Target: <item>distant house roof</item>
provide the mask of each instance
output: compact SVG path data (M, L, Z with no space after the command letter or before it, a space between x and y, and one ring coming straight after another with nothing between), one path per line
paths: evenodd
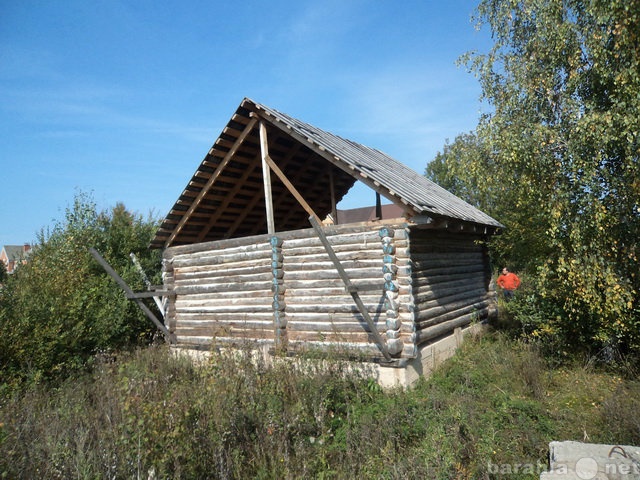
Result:
M369 221L377 219L375 206L369 206L351 209L341 209L337 210L338 223L342 224L349 223L353 223ZM404 214L404 209L398 205L392 204L381 205L381 215L380 219L392 219L402 217Z
M30 244L25 244L21 245L5 245L0 252L0 258L6 265L8 273L12 273L17 265L21 262L26 261L32 250Z
M24 245L5 245L4 248L8 261L17 261L22 259L25 255Z
M163 247L266 233L266 222L258 120L264 124L268 134L270 156L319 217L324 218L332 209L331 190L336 201L340 200L358 179L402 209L407 217L418 215L453 219L493 228L503 227L500 223L401 163L381 152L332 134L275 110L245 98L196 171L158 230L151 247ZM308 228L308 215L282 183L272 175L272 186L276 231Z

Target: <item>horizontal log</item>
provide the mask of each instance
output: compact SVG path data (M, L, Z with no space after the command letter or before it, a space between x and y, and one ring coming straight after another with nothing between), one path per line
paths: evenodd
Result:
M442 305L438 305L425 309L421 309L415 313L416 323L422 328L430 323L430 322L437 323L437 319L440 319L449 313L464 310L466 311L475 308L482 308L488 305L489 300L486 298L476 298L469 298L455 302L447 303Z
M466 280L459 280L451 282L442 282L431 284L427 282L423 284L414 285L413 292L413 296L415 304L420 304L440 297L444 291L444 295L454 294L469 290L486 289L485 279L481 278L477 278L472 281Z
M325 262L330 261L325 249L317 249L316 253L305 250L305 254L293 255L288 251L283 251L283 260L285 265L294 264L302 264L306 263ZM336 255L341 261L364 260L374 260L381 261L383 254L381 249L374 249L370 250L347 250Z
M234 238L229 240L231 241L219 243L217 247L213 248L201 248L197 251L189 252L175 252L172 258L190 258L218 253L223 253L234 254L243 252L247 252L271 249L270 241L260 242L236 242Z
M242 237L221 241L207 242L168 248L164 250L163 258L172 258L198 256L214 252L228 251L230 253L235 253L243 251L248 251L266 249L271 248L269 241L270 237L264 235L264 239L256 241L249 237Z
M205 265L209 265L213 266L218 265L227 265L241 264L246 265L244 262L254 261L271 258L271 250L263 250L259 251L242 252L228 255L218 254L195 256L186 258L176 257L173 261L174 270L181 267L187 267Z
M412 272L412 280L414 285L431 284L444 283L452 281L461 280L465 279L469 281L485 280L487 276L483 270L477 269L475 271L461 272L445 274L439 274L429 275L428 272Z
M344 290L344 286L340 285L342 281L334 279L309 280L305 279L301 280L294 280L286 277L282 287L287 291L298 289L306 289L310 290L315 289L329 289L338 287ZM375 279L359 279L351 282L357 286L364 284L363 291L375 291L368 287L370 285L374 285L381 280ZM411 287L408 283L408 278L404 282L400 281L400 288L399 292L402 294L407 294L411 292ZM380 291L383 291L383 284L380 284Z
M268 298L273 298L273 294L270 283L267 287L261 290L236 291L232 291L209 293L204 293L184 295L177 296L177 301L184 299L188 299L196 301L205 301L209 299L221 299L244 298L259 298L263 297Z
M285 283L290 280L304 280L306 279L313 280L332 279L340 281L340 278L337 269L334 267L323 270L299 271L295 271L285 270L284 275ZM345 268L347 274L350 279L365 279L382 281L382 265L374 267L362 268Z
M416 330L421 330L428 327L451 320L451 319L476 311L480 311L489 307L491 303L488 301L481 301L466 305L456 309L447 311L443 310L440 314L431 316L424 316L423 318L419 318L417 314L415 323L416 325Z
M300 262L288 260L284 260L283 267L286 272L307 271L330 270L335 270L335 266L327 257L327 261L304 262ZM382 254L380 253L377 258L369 259L352 259L350 260L340 259L342 266L346 269L364 269L368 268L375 269L380 272L383 264L382 259Z
M220 275L240 275L270 272L272 268L271 262L266 260L259 262L254 261L250 262L242 262L247 264L246 265L240 266L214 266L206 265L208 266L181 267L178 269L181 278L202 278L207 276Z
M340 314L354 314L358 312L358 308L353 301L347 303L339 304L332 302L328 302L320 304L303 304L287 302L286 309L286 314L315 313ZM383 312L383 301L380 301L375 304L365 304L366 311L370 313L379 313Z
M381 253L383 245L379 240L376 242L358 243L333 245L332 246L337 254L344 255L353 252L362 252ZM285 256L298 257L321 255L325 251L322 245L317 245L304 247L292 248L291 247L283 248L283 252ZM408 256L408 242L394 242L395 249L400 256Z
M414 303L416 310L426 310L437 305L446 304L470 298L478 298L483 299L487 298L487 291L483 288L470 289L465 287L459 287L459 288L447 290L439 290L436 294L432 292L429 296L426 295L414 296Z
M242 292L259 290L263 290L267 288L271 289L271 282L247 282L245 283L227 284L199 285L186 286L176 285L173 291L178 295L182 295L206 293L227 292L235 291Z
M323 332L329 331L336 332L358 332L362 331L369 332L370 328L366 322L344 321L321 322L303 321L298 321L288 318L287 321L287 331L294 331ZM412 324L408 322L404 322L401 326L400 331L407 334L410 334L415 331ZM381 325L377 332L383 333L387 330L386 326Z
M477 273L479 272L484 273L486 267L481 263L475 263L477 264L454 266L427 268L421 268L418 266L414 266L412 273L415 278L442 276L449 276L462 273L466 274Z
M263 329L254 329L248 330L231 327L226 327L192 328L183 328L179 325L178 325L175 332L177 336L193 336L204 337L208 336L212 338L221 335L227 337L251 339L257 339L274 338L275 332L273 328Z
M239 321L236 319L230 321L212 320L211 319L205 320L191 320L181 319L180 324L181 328L221 328L226 327L230 328L251 329L273 329L274 325L272 317L264 320L255 320Z
M483 320L486 317L487 313L486 309L477 312L466 314L456 318L417 332L415 334L415 341L416 345L420 345L426 342L443 336L453 332L456 328L465 326L475 321Z
M366 344L375 342L373 334L365 332L314 332L292 331L288 331L288 337L289 341L319 341L333 343L362 343Z
M170 247L164 250L163 258L171 258L178 255L218 249L257 244L268 243L272 235L263 234L253 236L222 240ZM325 227L328 236L347 234L355 234L374 230L376 234L381 227L380 223L372 224L368 222L336 225ZM278 237L284 240L288 240L303 239L316 236L315 230L311 228L296 230L275 233ZM405 231L406 223L395 222L385 222L383 226L388 226L396 229L396 237L401 238L405 235Z
M482 234L472 234L466 233L461 235L460 233L454 233L444 230L422 230L418 228L414 229L411 229L411 235L412 240L423 241L427 240L430 241L463 241L461 242L470 241L479 241L484 238Z
M465 235L466 236L450 235L446 237L440 237L436 235L431 235L435 232L427 232L431 234L427 236L414 235L410 235L409 243L413 250L414 247L419 249L431 247L446 247L467 248L482 249L483 245L477 242L477 237Z
M185 313L209 313L213 314L220 313L234 313L238 312L253 313L271 312L273 310L271 304L257 304L253 305L239 304L234 305L230 304L224 305L213 305L209 304L202 306L191 306L180 304L176 306L176 311L178 314Z
M214 313L206 313L180 312L176 318L178 322L187 321L209 321L232 322L273 322L273 311L267 312L254 312L250 313L246 312L222 313L218 312Z
M173 271L175 276L175 271L187 272L188 273L196 271L217 271L221 272L245 269L257 266L263 267L267 267L271 266L272 254L266 254L262 257L255 258L248 260L243 260L235 262L220 263L200 262L194 260L188 264L181 264L176 266Z
M238 298L202 299L193 300L191 296L181 296L176 302L176 310L184 310L188 308L221 308L227 306L244 306L248 308L257 305L268 305L270 306L273 300L273 296L250 297L246 298Z
M327 228L325 230L326 235L331 245L335 247L341 245L350 244L354 245L361 244L380 244L380 238L377 230L372 231L338 234L335 235L330 233ZM320 240L315 233L306 238L292 239L283 241L283 249L287 250L297 248L322 247Z
M285 317L287 322L287 329L293 328L293 325L299 322L323 323L327 325L327 331L333 330L330 325L333 323L351 323L355 325L361 324L367 322L361 314L337 313L286 313ZM376 315L372 313L371 318L373 323L379 333L387 331L386 322L386 317Z
M126 294L127 299L140 299L144 298L163 297L173 296L175 294L169 290L155 290L153 291L146 291L134 292L130 294Z
M446 264L450 261L460 261L467 262L465 261L473 262L483 257L482 252L460 253L451 253L447 252L443 253L418 253L411 251L411 257L414 262L429 262Z
M196 278L188 277L183 279L181 275L176 275L176 280L175 284L176 288L201 285L206 285L210 286L221 285L238 284L262 282L267 283L273 279L273 275L270 271L266 273L239 275L231 275L209 276L205 278Z
M324 296L309 295L300 290L295 290L294 293L287 291L285 293L285 299L288 306L303 305L316 305L325 307L338 304L353 304L353 298L343 290L340 295ZM372 295L367 292L360 293L361 300L366 304L370 304L381 305L386 297L380 288L376 293Z
M479 256L475 259L454 259L450 261L439 260L437 261L416 261L412 258L411 264L414 271L427 271L445 269L449 268L454 269L456 268L461 269L467 267L480 266L484 267L486 262Z

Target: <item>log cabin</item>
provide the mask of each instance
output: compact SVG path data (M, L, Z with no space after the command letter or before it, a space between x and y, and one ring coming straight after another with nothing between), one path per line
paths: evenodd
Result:
M486 241L503 226L497 221L386 154L322 130L245 97L156 232L151 247L163 249L163 289L169 293L164 320L175 348L208 350L214 345L234 345L250 342L275 355L294 356L311 349L325 350L376 364L381 384L408 385L454 351L464 332L476 328L494 314L496 308ZM338 219L336 205L356 182L362 182L376 192L376 212L381 213L381 196L396 207L397 218L385 218L380 214L367 221L354 223L323 222L325 218Z

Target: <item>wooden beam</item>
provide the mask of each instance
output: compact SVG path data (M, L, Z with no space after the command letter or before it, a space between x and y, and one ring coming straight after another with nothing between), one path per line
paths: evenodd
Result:
M379 333L376 326L371 318L367 309L360 298L357 287L352 284L346 272L326 236L321 224L314 215L310 215L309 219L326 251L337 270L340 277L345 285L346 290L350 293L360 313L367 323L369 327L377 345L386 361L392 362L393 360L387 350L385 341Z
M338 219L336 202L335 189L335 182L333 172L333 164L329 163L328 162L329 174L330 193L331 199L331 214L333 218L334 225L338 225Z
M270 172L268 158L269 157L268 150L268 142L266 128L262 120L259 124L260 144L262 160L262 166L264 187L265 203L267 226L267 233L272 236L275 232L275 226L272 195Z
M286 176L282 171L268 155L263 159L274 172L294 197L311 217L315 219L319 224L321 221L314 211L304 198Z
M206 225L198 236L195 243L199 243L203 241L209 231L227 209L229 204L233 200L235 196L245 185L246 179L253 173L257 166L257 156L255 162L248 165L240 179L237 180L232 190L228 192L226 197L220 206L216 207L214 214L210 218Z
M360 175L354 174L355 167L349 164L340 158L335 154L318 145L311 139L290 128L268 112L261 110L260 115L266 118L270 118L273 126L279 129L289 136L297 140L325 159L331 164L342 170L358 181L360 181L376 192L382 188L385 197L402 208L409 215L413 215L416 213L413 208L403 202L402 197L369 177L365 172L359 170Z
M94 248L90 248L89 251L94 258L103 268L118 284L125 293L127 297L135 301L138 306L163 334L167 342L171 344L171 336L165 325L161 323L158 319L144 303L140 298L135 297L135 294L129 286Z
M126 293L127 299L146 298L156 298L160 296L175 296L174 292L166 290L156 290L152 291L135 292L131 294Z
M212 186L245 139L249 134L258 120L257 118L251 118L249 122L234 143L232 147L227 153L202 189L182 217L180 221L164 244L165 248L169 247L173 241L182 229L188 220Z

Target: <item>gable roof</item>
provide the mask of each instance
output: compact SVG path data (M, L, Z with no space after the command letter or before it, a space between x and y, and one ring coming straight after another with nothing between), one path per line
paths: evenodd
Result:
M5 245L3 248L7 256L7 260L16 262L15 261L19 260L23 257L25 253L24 249L24 245Z
M258 120L264 124L267 131L269 155L320 218L324 218L332 209L331 190L338 203L357 180L361 181L404 210L406 216L421 215L459 220L493 228L503 227L500 223L401 163L381 152L322 130L275 110L245 98L196 171L158 230L150 246L163 247L267 233ZM309 227L308 214L274 174L271 179L276 232Z

